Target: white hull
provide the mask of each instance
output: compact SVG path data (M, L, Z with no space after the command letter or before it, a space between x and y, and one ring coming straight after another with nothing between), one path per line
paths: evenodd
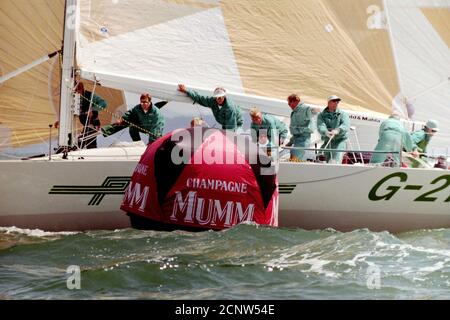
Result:
M362 228L368 228L375 231L387 230L393 232L400 232L410 230L450 227L450 172L446 170L432 169L414 169L345 165L283 163L280 168L279 174L280 188L280 208L279 219L281 226L290 227L300 227L306 229L316 229L331 228L342 231L347 231ZM376 187L377 183L390 175L396 175L383 182ZM390 193L394 194L388 199L376 199ZM296 185L290 194L291 187L285 187L281 185ZM405 181L401 182L401 176L406 177ZM440 176L441 178L433 184L431 183ZM437 192L429 193L440 188Z
M450 227L450 171L434 169L412 169L307 163L280 163L279 173L280 192L279 209L279 226L284 227L298 227L306 229L332 228L343 231L366 228L376 231L387 230L394 232L419 229ZM55 157L50 161L43 159L8 161L0 161L0 179L1 183L0 202L0 226L14 226L22 228L37 228L45 230L71 230L110 229L130 227L128 217L119 207L128 181L144 148L112 148L108 149L83 150L84 160L74 154L66 160ZM398 174L381 184L375 192L374 187L380 180L392 174ZM390 193L394 193L390 199L375 199ZM102 156L92 157L88 155L104 152ZM428 196L424 194L433 190L438 190Z

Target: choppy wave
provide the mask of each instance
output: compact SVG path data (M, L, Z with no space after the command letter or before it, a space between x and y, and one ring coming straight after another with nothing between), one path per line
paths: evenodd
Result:
M23 229L15 227L0 227L0 250L2 250L19 245L27 244L44 242L57 239L63 236L67 235L76 234L76 232L49 232L38 229Z
M308 231L297 229L270 228L253 225L241 225L225 231L193 233L179 231L171 232L140 231L132 229L75 233L50 233L37 230L23 230L15 228L0 228L0 290L7 299L193 299L448 299L450 295L450 229L424 230L397 235L386 232L377 233L364 229L343 233L332 230ZM70 265L79 267L81 289L68 289L67 285L74 273L67 272Z
M38 229L23 229L19 228L12 226L14 227L0 227L0 233L11 234L21 234L32 237L48 237L58 235L69 235L79 233L77 232L70 232L66 231L62 232L53 232L45 231Z

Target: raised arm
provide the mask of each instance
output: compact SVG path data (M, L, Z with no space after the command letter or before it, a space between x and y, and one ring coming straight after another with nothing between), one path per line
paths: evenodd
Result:
M211 108L214 106L215 99L212 97L200 95L199 93L194 90L190 90L186 88L184 84L179 84L178 87L178 91L185 93L191 98L194 102L206 107Z

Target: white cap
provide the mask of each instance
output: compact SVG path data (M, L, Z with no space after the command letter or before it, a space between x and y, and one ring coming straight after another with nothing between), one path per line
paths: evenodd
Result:
M214 92L213 97L215 98L222 97L226 96L226 90L223 88L219 87L214 90Z
M332 101L333 100L337 100L341 101L341 98L336 95L332 95L328 97L328 102Z
M427 121L425 125L428 128L433 130L438 131L438 122L435 120L431 119Z

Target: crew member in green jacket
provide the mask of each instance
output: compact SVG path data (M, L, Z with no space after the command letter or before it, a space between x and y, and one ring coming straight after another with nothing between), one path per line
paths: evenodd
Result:
M283 143L287 136L288 132L286 125L281 121L275 117L271 115L267 114L261 112L258 108L255 107L250 110L251 124L251 134L253 142L259 142L259 135L260 133L268 138L269 144L268 146L277 146L283 144Z
M292 136L288 144L289 146L293 146L297 148L309 148L310 146L311 135L314 131L314 125L312 120L313 116L319 112L320 108L314 108L303 103L297 94L291 94L287 99L288 104L292 110L290 119L290 131ZM291 149L291 160L305 160L305 150L297 149Z
M400 166L401 164L399 152L403 149L409 152L413 151L413 144L410 135L405 129L400 120L400 116L396 113L393 113L390 117L382 122L380 126L378 143L375 148L375 151L387 151L384 153L374 153L370 159L370 163L384 163L390 151L394 153L391 154L395 166Z
M414 150L415 150L420 153L426 153L426 149L431 139L438 130L438 122L435 120L430 119L426 123L423 129L415 132L411 133L411 137L413 145Z
M79 138L79 147L89 149L93 148L97 148L97 138L95 133L99 131L101 125L99 117L99 112L103 110L107 107L107 102L97 95L87 90L85 90L83 82L78 82L75 92L81 95L80 102L80 108L79 121L83 126L83 130L81 135ZM92 98L92 106L91 103L91 96ZM91 109L89 108L91 104Z
M143 93L140 98L140 104L127 111L118 122L120 126L129 126L130 135L133 141L140 141L141 139L139 132L143 132L149 135L148 144L150 144L160 137L161 137L164 129L165 121L161 111L151 101L151 96L147 93Z
M233 103L233 101L228 97L226 97L226 90L220 87L216 88L214 92L213 96L203 96L193 90L187 90L184 84L179 84L178 89L179 91L187 94L194 102L211 109L216 121L222 125L222 129L227 130L231 130L236 131L242 128L243 122L242 116L241 112L240 107Z
M348 136L348 132L350 127L350 122L348 114L344 111L338 108L337 107L341 100L336 94L329 97L327 106L318 116L317 123L317 127L324 143L321 148L340 150L345 150ZM327 162L342 163L343 152L325 152Z

